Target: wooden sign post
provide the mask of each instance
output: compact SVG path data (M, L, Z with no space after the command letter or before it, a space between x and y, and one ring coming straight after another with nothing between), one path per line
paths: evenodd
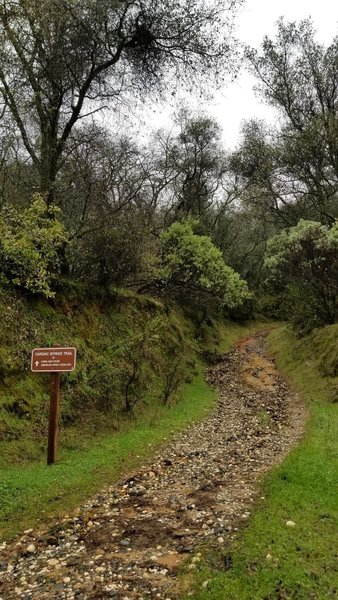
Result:
M37 348L32 351L31 362L31 368L32 372L51 372L51 378L49 418L48 439L47 464L50 465L55 463L57 444L60 395L60 373L74 371L76 363L76 349L72 347L68 348L56 347L51 348Z
M59 410L60 390L60 372L53 372L51 375L51 386L50 399L49 418L48 439L47 462L48 465L55 463L56 451L57 447L58 427Z

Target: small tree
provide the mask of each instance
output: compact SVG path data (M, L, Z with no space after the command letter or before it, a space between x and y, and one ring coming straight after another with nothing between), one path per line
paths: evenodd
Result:
M124 400L124 408L127 413L131 413L138 402L140 402L147 394L152 383L152 373L150 367L153 357L153 352L156 345L159 344L159 333L161 329L161 324L160 320L155 318L143 323L141 330L133 334L129 338L118 351L116 357L117 364L120 371L120 387L122 396Z
M127 413L131 413L138 402L143 398L147 391L149 380L149 369L147 369L147 356L148 350L146 334L144 330L142 333L132 338L125 346L121 356L123 368L123 373L121 376L121 385L124 402L124 408Z
M280 290L287 289L288 295L299 302L293 304L296 320L305 321L304 325L308 328L312 325L319 324L330 324L336 322L338 315L338 221L332 228L313 221L300 220L297 226L284 230L269 240L265 264L270 272L270 282Z
M68 240L64 227L56 217L59 209L52 206L48 208L42 197L36 194L32 206L20 212L9 206L3 207L0 216L0 270L2 281L22 288L30 292L41 294L48 298L53 296L53 284L60 267L60 250Z
M214 246L209 237L195 234L193 228L196 222L189 221L181 223L176 222L161 235L161 247L158 267L156 271L157 280L162 287L168 291L178 295L186 300L191 299L204 307L209 304L212 299L224 308L229 309L239 307L250 295L246 282L230 267L225 264L220 250Z
M161 398L164 405L168 404L173 395L176 393L184 381L188 373L188 364L186 348L182 347L174 349L170 354L166 354L165 361L163 366L162 381L162 386Z

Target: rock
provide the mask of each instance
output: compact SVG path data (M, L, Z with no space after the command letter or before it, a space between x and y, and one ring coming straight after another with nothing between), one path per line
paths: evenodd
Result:
M47 562L48 566L53 567L57 566L58 564L59 566L59 560L55 558L51 558L53 559L48 559Z
M78 566L82 561L80 557L75 556L71 556L66 559L66 565L69 566Z
M97 567L95 570L96 573L103 573L105 571L105 567L99 566L101 567Z
M290 520L289 519L286 523L286 526L292 528L296 526L296 523L294 521Z
M184 530L177 530L172 533L173 537L178 539L186 537L192 534L191 533L191 532Z
M194 545L185 545L187 546L183 546L181 551L184 553L190 553L194 551Z
M25 553L29 554L33 554L36 550L36 548L34 544L31 544L27 546L25 550Z
M58 545L59 541L57 540L59 539L54 536L51 535L46 538L47 545Z

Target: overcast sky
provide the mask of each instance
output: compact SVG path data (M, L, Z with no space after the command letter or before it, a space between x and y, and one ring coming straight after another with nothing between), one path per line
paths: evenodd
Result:
M338 22L338 3L331 0L247 0L241 10L238 20L237 38L251 46L259 47L265 34L273 37L276 31L275 23L281 15L287 21L299 21L310 16L318 33L318 40L326 45L330 43L337 32ZM217 95L211 111L221 124L224 130L224 141L230 147L234 147L238 139L241 120L256 116L271 121L275 119L273 111L258 100L253 90L255 79L247 73L243 73L236 82Z
M310 16L318 33L318 40L325 44L329 44L337 32L338 26L338 3L331 0L247 0L239 12L236 37L241 41L255 47L259 46L265 34L274 37L276 30L275 22L283 15L286 21L298 21ZM275 116L271 108L261 103L255 95L253 88L255 81L253 77L247 73L243 72L234 83L228 84L226 88L217 94L214 101L204 106L204 110L214 116L224 129L224 143L229 148L234 148L238 142L241 120L253 117L263 118L271 122L275 121ZM157 113L152 109L146 110L150 120L154 127L169 126L169 116L171 109L166 110L162 107ZM197 106L201 107L200 99Z

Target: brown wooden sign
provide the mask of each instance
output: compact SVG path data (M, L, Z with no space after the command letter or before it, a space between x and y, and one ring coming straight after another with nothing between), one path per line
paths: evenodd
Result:
M40 372L51 373L51 386L49 416L48 441L47 460L47 464L52 466L55 462L57 446L58 432L59 407L60 401L60 373L74 371L76 363L76 349L73 347L55 347L51 348L39 348L33 349L31 357L31 370L34 372Z
M62 348L64 347L55 347L53 348L37 348L32 351L31 362L31 370L34 372L69 372L75 370L76 360L76 349L73 347Z

